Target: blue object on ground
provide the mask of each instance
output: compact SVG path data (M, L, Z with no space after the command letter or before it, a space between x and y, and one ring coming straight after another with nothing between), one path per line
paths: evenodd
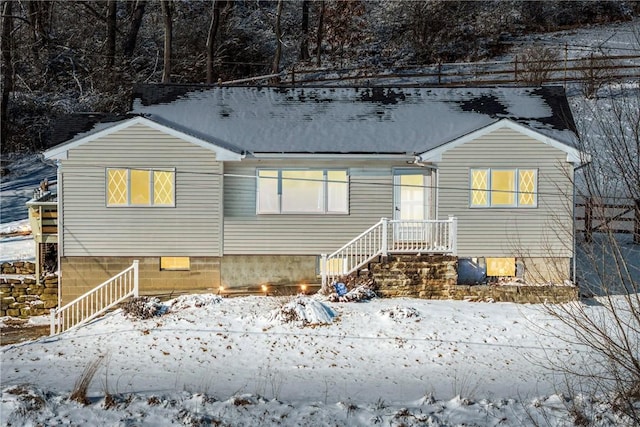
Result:
M334 283L334 287L339 297L344 295L348 292L347 288L345 284L340 282L336 282L338 283Z

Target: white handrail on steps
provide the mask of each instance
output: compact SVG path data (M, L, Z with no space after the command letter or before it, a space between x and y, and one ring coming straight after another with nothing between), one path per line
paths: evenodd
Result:
M330 280L342 275L348 274L363 266L378 255L386 255L383 250L387 247L388 223L388 219L382 218L380 221L368 229L336 251L328 255L322 254L321 264L322 280L322 287L326 286Z
M419 253L426 254L433 253L450 254L455 255L457 251L457 218L451 216L446 220L391 220L384 218L336 251L328 255L322 254L321 265L322 283L323 287L333 280L340 276L347 275L359 269L379 255L385 256L389 253Z
M131 266L106 281L100 285L58 309L51 309L50 335L54 335L88 322L94 319L131 296L135 297L139 296L139 260L134 260Z

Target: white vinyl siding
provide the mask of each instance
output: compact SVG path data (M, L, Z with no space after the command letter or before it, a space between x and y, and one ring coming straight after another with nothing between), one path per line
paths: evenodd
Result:
M405 162L344 161L322 162L297 161L299 168L349 170L349 215L335 215L317 214L261 215L256 214L256 192L257 186L256 169L284 169L290 162L244 160L240 163L225 162L225 181L224 204L225 213L224 226L224 254L271 254L316 255L323 253L331 253L379 221L381 217L391 218L393 214L393 167L407 167Z
M508 257L513 256L571 256L572 244L572 200L571 165L566 162L566 153L511 129L501 129L445 152L438 165L439 177L439 218L446 219L450 214L458 217L458 256ZM489 167L497 170L532 169L537 170L537 209L522 209L510 207L479 209L470 206L470 170Z
M222 163L217 161L213 152L140 124L133 126L84 144L69 151L67 160L62 160L63 203L60 208L63 212L63 256L220 256L222 252ZM175 209L159 209L152 206L119 207L115 209L106 206L107 194L105 170L114 166L125 169L160 170L175 170L174 185Z

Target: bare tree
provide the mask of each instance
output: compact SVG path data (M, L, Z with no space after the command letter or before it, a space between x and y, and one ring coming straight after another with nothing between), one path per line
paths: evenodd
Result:
M582 292L594 295L592 302L546 306L547 313L564 323L565 332L556 332L559 337L586 348L579 363L554 363L556 369L565 374L570 388L588 393L612 403L613 409L627 417L630 425L640 425L640 248L629 235L619 234L604 226L591 243L579 239L578 256L578 280ZM630 87L610 87L602 90L598 99L584 99L582 103L576 103L578 122L582 136L582 150L592 154L590 163L582 169L576 181L580 196L603 201L614 201L619 204L626 203L635 207L635 217L640 219L640 86Z
M9 99L13 86L12 38L13 26L13 21L11 17L13 1L5 1L2 6L2 38L1 42L2 56L2 87L1 110L0 123L2 140L6 143L8 135L8 107Z
M283 5L283 0L278 0L274 29L276 40L276 49L274 54L274 58L272 64L272 73L279 73L280 64L282 53L282 41L281 20Z
M321 66L321 57L323 34L323 23L325 12L325 0L320 0L320 9L318 18L318 22L316 34L316 66L319 67Z
M133 10L132 14L130 27L123 44L123 54L127 57L131 57L133 54L138 36L139 31L142 24L143 17L145 12L146 0L138 0L134 3L132 3Z
M550 78L552 69L557 65L558 57L558 51L553 48L542 46L533 46L524 50L519 56L521 67L520 73L516 69L516 80L526 85L540 86Z
M309 0L302 0L302 11L301 32L302 32L300 44L300 50L299 61L307 61L310 59L309 50Z
M109 68L113 67L115 61L116 47L117 14L117 0L109 0L107 4L107 41L106 45L107 55L107 67Z
M163 64L162 83L169 83L171 80L171 65L172 49L173 27L173 4L172 0L160 0L164 24L164 47Z

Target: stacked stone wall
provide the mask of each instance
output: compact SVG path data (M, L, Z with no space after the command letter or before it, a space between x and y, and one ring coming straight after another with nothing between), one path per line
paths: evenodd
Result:
M0 316L27 317L49 314L49 309L57 307L58 299L58 278L54 275L45 277L38 286L35 276L35 263L18 261L12 263L6 262L1 265L2 274L12 276L0 278Z
M507 284L485 285L457 285L457 258L452 256L431 255L427 256L404 255L400 256L390 256L378 263L372 263L369 268L378 288L379 295L386 297L409 297L431 299L443 299L527 303L560 303L578 300L578 287L561 285L521 285Z

